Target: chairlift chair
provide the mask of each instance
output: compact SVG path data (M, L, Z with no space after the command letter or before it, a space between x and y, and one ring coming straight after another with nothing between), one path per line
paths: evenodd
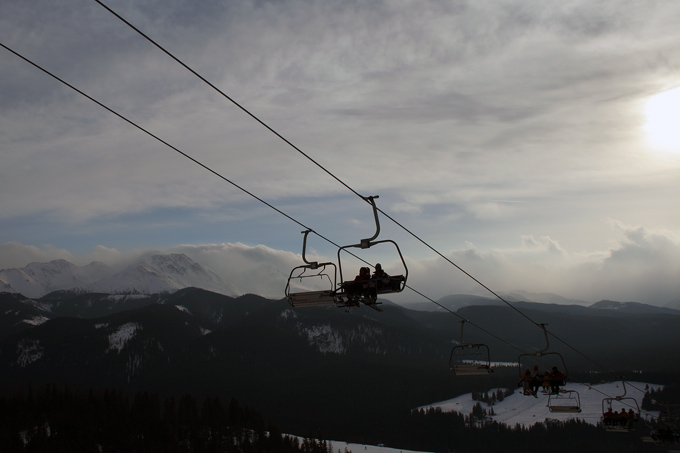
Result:
M552 351L548 351L549 347L549 341L547 331L545 328L545 323L540 324L545 336L546 344L545 348L537 352L520 354L518 358L518 366L519 376L521 380L526 367L522 365L522 360L531 357L535 361L545 362L544 358L553 359L553 362L548 366L552 367L556 367L565 375L561 383L558 384L561 386L568 381L568 372L566 364L563 357L560 353ZM558 365L554 365L556 361Z
M453 347L450 357L449 366L453 374L459 376L482 375L488 375L494 371L491 365L489 347L484 344L475 344L465 343L463 339L463 329L465 320L461 320L461 335L460 344Z
M580 396L578 392L574 390L563 390L559 393L555 394L551 393L549 396L548 405L550 412L561 413L579 413L582 411L580 403Z
M625 385L625 381L622 380L623 388L623 394L615 397L610 397L602 399L602 425L606 431L613 432L629 432L633 430L636 422L640 419L640 408L635 398L625 396L627 392ZM627 408L634 409L634 415L632 418L628 416L623 417L619 415L615 417L610 416L615 401L623 409Z
M336 298L335 291L337 279L337 268L333 262L319 263L315 261L310 262L306 258L306 250L307 236L313 230L308 230L301 232L304 234L302 256L303 260L306 264L295 267L291 272L288 279L285 291L286 297L291 306L296 307L325 306L334 305L338 305L338 299ZM327 289L304 291L293 291L291 287L291 282L295 280L304 281L309 281L312 279L321 279L327 287Z
M375 199L379 196L373 196L365 198L372 205L376 227L376 232L372 237L363 239L357 244L353 244L340 247L338 251L338 268L341 282L335 293L338 302L347 306L358 306L362 303L379 311L377 296L387 294L401 292L405 287L408 275L408 270L405 261L397 243L392 240L375 240L380 232L380 227ZM342 252L351 253L347 249L355 248L366 249L385 242L393 244L404 268L404 273L400 275L388 275L383 278L373 278L362 280L359 286L355 280L343 279L342 260Z

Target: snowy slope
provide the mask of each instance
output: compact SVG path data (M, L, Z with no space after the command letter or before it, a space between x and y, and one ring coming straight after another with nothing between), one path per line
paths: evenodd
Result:
M564 421L573 417L595 425L599 422L602 414L602 399L619 396L624 394L621 382L591 385L576 383L567 384L563 389L578 392L582 413L560 413L550 412L548 405L548 396L539 393L538 398L523 395L519 390L492 406L495 414L490 417L494 420L512 427L518 424L525 426L530 426L538 422L543 422L547 419ZM470 414L477 401L472 400L471 394L466 394L455 398L421 407L423 409L440 407L442 411L455 411L466 415ZM632 397L641 406L646 387L657 389L663 386L638 382L626 382L626 397ZM620 410L623 406L623 401L619 403L613 402L613 410ZM655 416L659 414L642 412L642 417ZM626 409L631 408L636 409L630 400L630 404L626 405ZM483 408L488 411L490 406L481 403ZM490 394L496 389L490 389Z
M570 414L550 412L548 406L548 396L540 394L538 398L523 395L518 391L492 406L495 414L491 419L509 426L514 426L518 424L528 427L538 422L543 422L547 419L563 421L572 418L576 418L595 425L600 421L602 413L602 399L619 396L624 394L621 382L615 382L593 385L575 383L569 384L563 388L578 392L582 409L581 413ZM440 408L444 411L455 411L467 415L471 413L473 408L479 401L472 400L471 394L466 394L447 400L422 407L418 409ZM353 444L341 441L332 441L332 448L334 452L340 451L344 453L345 449L354 453L412 453L410 451L385 447L359 444ZM633 397L640 406L646 389L657 389L663 386L638 382L626 382L626 398ZM627 410L632 404L635 411L636 409L631 401L623 401L619 403L613 402L613 410L620 410L625 405ZM642 412L641 416L645 418L658 416L658 412ZM480 403L488 411L490 406ZM488 389L489 394L498 389Z
M348 443L343 441L331 441L332 449L333 453L339 451L343 453L347 451L354 453L424 453L428 452L416 452L409 450L397 449L386 447L369 445Z

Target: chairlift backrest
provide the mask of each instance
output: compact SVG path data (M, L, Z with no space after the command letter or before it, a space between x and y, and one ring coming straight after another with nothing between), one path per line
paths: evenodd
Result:
M306 249L307 237L312 230L308 230L302 232L304 235L303 243L302 258L305 264L293 268L289 276L285 290L285 295L291 306L296 307L331 305L339 305L336 298L337 274L337 268L334 262L319 263L315 261L308 261L306 257ZM302 280L320 277L322 281L326 281L326 288L319 290L292 291L291 282L295 280Z
M462 344L453 347L450 357L449 366L453 374L458 376L467 375L487 375L493 373L494 370L491 366L490 355L488 346L484 344Z
M582 411L580 403L580 396L576 390L563 390L560 394L549 394L548 407L551 412L562 413L579 413Z
M460 332L460 344L453 347L450 356L449 367L454 375L487 375L493 372L491 365L490 354L488 346L484 344L472 344L464 342L464 325L467 320L462 318Z

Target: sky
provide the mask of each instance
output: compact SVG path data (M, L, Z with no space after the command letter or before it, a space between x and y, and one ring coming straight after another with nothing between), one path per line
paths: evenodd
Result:
M235 286L267 296L282 297L282 290L266 275L285 275L302 262L302 231L311 227L317 234L308 237L307 259L337 261L338 245L354 245L376 233L372 209L361 197L378 195L380 230L378 240L395 240L398 251L389 243L356 252L394 274L403 272L397 251L407 262L409 285L434 300L450 294L489 294L478 282L498 293L517 290L554 293L589 304L602 299L680 306L680 43L679 1L415 1L238 1L214 2L109 0L107 5L268 126L270 130L153 45L95 1L3 0L0 4L0 42L164 141L166 145L0 47L0 270L61 257L81 266L95 260L112 264L149 250L186 253L229 281L229 269L246 268L263 277ZM421 295L403 292L400 300L421 301ZM345 274L354 274L355 263L343 263Z

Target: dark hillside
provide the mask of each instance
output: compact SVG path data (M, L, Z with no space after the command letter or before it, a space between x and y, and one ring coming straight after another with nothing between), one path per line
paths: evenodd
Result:
M522 313L537 322L546 324L546 329L558 337L549 336L549 351L556 351L563 355L572 371L602 371L602 367L612 370L635 370L680 372L680 316L665 314L639 314L599 315L590 311L580 314L523 309ZM547 347L545 337L540 328L509 307L478 306L462 308L458 314L506 341L500 342L466 322L464 340L469 343L484 343L490 346L493 361L516 361L520 353L518 349L527 352L540 351ZM408 314L423 324L443 334L453 333L452 337L458 340L460 333L460 318L449 313L416 312L412 311ZM583 353L587 358L573 350L574 348Z
M159 302L121 311L99 317L56 317L35 326L27 324L24 329L0 339L0 373L3 391L11 393L16 386L30 381L36 384L67 384L74 388L103 387L123 389L127 392L148 391L175 398L188 393L200 398L213 394L226 401L232 397L261 411L287 432L304 436L319 432L327 438L380 442L400 438L400 431L411 422L412 409L473 391L482 393L494 388L516 388L518 377L517 367L499 368L490 376L453 377L448 368L449 353L461 334L459 318L449 313L416 312L385 302L383 313L368 309L346 311L335 307L292 309L284 300L272 301L253 295L233 298L192 288L172 294L159 297ZM680 356L680 317L667 315L601 316L526 309L525 314L548 325L550 331L597 362L592 363L551 337L550 348L563 354L571 375L591 381L600 363L617 372L612 378L635 371L666 373L664 379L673 381L679 361L669 364L668 359ZM465 341L488 343L493 361L514 362L522 351L539 351L546 346L542 331L507 306L469 306L458 312L507 342L501 342L467 324ZM14 310L1 310L0 322L20 323L17 313L30 313L41 305L27 299L12 297L0 302ZM62 294L61 307L78 307L84 313L93 313L81 293L72 300Z

